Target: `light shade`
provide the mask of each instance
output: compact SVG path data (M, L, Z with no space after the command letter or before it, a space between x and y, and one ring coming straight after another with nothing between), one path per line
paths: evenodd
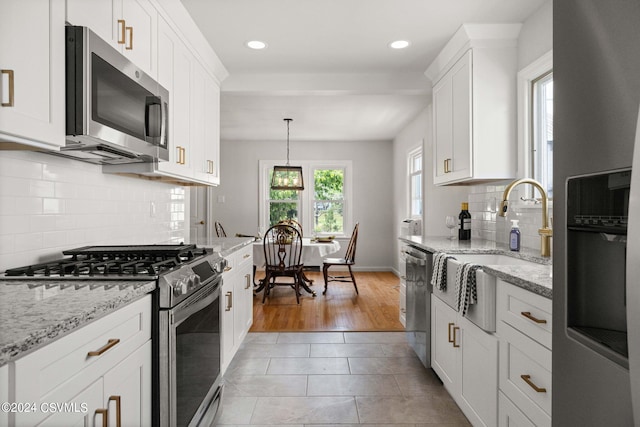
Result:
M285 166L274 166L271 183L271 190L304 190L304 185L302 171L302 166L293 166L287 165Z

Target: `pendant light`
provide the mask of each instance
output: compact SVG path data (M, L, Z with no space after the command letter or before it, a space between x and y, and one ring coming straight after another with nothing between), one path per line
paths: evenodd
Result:
M291 166L289 163L289 128L290 122L294 119L286 118L283 120L287 122L287 162L285 166L274 166L272 175L271 186L271 190L304 190L304 185L302 171L302 166Z

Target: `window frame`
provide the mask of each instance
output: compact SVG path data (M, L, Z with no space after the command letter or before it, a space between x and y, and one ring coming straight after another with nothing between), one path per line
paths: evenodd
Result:
M533 84L543 76L553 71L553 49L546 53L518 72L517 76L518 118L518 161L517 178L532 178L534 174L533 167L533 154L534 146L532 120L533 114ZM530 198L534 197L537 193L532 186L527 186L525 197Z
M314 176L313 171L317 169L344 169L343 208L343 234L329 233L315 233L319 235L330 234L339 238L350 236L353 225L352 214L352 160L324 160L320 161L312 160L295 160L295 166L302 166L305 190L300 191L298 216L306 238L313 235L312 229L313 223L314 183ZM270 185L269 174L273 166L282 164L282 160L259 160L259 227L266 231L269 226L269 211L268 206Z
M408 181L407 186L408 191L407 196L407 216L412 219L422 219L424 211L424 163L425 159L422 146L418 146L407 153L407 177ZM412 211L413 191L413 178L418 175L420 176L421 190L420 198L421 202L421 208L422 212L418 215L413 215ZM421 157L421 169L418 171L414 171L413 168L414 159L419 156Z

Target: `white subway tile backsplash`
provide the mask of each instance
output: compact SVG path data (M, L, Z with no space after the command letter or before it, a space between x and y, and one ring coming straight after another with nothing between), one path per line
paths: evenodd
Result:
M19 177L31 179L42 179L42 164L38 162L35 162L24 159L7 157L0 157L0 169L2 177Z
M510 181L488 185L474 185L469 188L469 206L472 217L472 238L480 238L507 244L511 225L511 219L518 219L522 237L521 246L536 249L540 247L540 238L537 231L541 226L541 218L540 205L533 206L525 205L519 199L522 193L519 189L514 189L509 198L510 206L507 218L500 217L498 213L504 190Z
M99 166L36 152L2 151L0 155L0 271L13 267L54 259L61 256L61 250L87 245L106 244L148 244L184 241L189 235L186 214L189 201L188 191L183 187L169 184L102 173ZM150 203L155 203L155 215L151 215Z

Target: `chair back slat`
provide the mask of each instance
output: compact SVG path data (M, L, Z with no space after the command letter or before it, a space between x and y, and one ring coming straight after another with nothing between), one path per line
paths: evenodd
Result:
M345 259L350 262L355 262L355 258L357 241L359 225L359 223L356 223L349 242L348 245L345 255Z
M217 220L214 224L217 237L227 237L226 233L220 222L217 222Z
M265 268L279 272L284 272L301 268L302 238L300 233L294 226L278 224L271 227L265 234L263 240L263 244L265 259Z

